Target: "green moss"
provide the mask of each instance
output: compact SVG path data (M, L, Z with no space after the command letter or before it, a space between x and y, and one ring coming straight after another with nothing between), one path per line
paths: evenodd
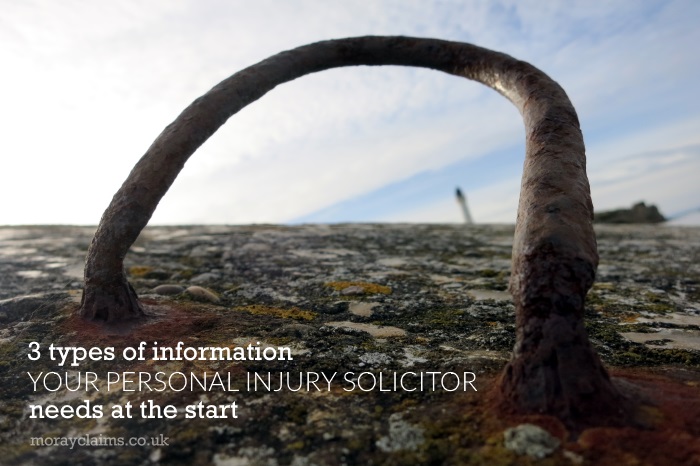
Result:
M395 465L413 464L488 465L527 465L534 464L533 460L526 456L518 456L503 447L503 432L489 433L489 429L485 428L481 414L455 409L448 411L441 410L439 415L431 416L423 412L420 416L421 421L419 425L423 431L424 440L418 447L416 451L404 451L396 452L388 456L384 463ZM561 457L556 455L536 462L545 465L562 464ZM406 421L412 422L411 418Z
M675 307L671 304L659 302L653 302L655 303L645 305L644 310L651 312L663 314L675 311Z
M172 436L175 441L179 443L183 443L196 442L201 439L202 423L197 421L195 422L184 423L180 423L178 430L173 431Z
M247 312L256 315L270 315L278 317L299 320L305 320L310 321L317 317L318 314L314 312L300 309L296 307L286 308L280 308L262 305L250 305L248 306L243 306L235 307L234 310Z
M282 346L286 346L290 345L299 341L298 338L286 337L269 337L264 340L269 344L271 345Z
M9 463L6 464L21 464L25 463L20 459L25 455L30 455L36 451L37 447L32 445L30 441L24 441L20 442L14 442L5 444L0 447L0 456Z
M644 344L631 342L620 335L620 325L614 322L588 321L585 326L597 350L606 363L621 366L634 366L638 367L653 366L664 364L700 365L700 356L697 352L680 349L658 348L650 348ZM645 324L626 325L623 330L632 332L647 333L654 333L651 327Z
M18 351L14 344L8 343L0 344L0 369L4 371L8 370L11 366L11 361L17 360L17 355Z
M660 355L660 359L671 361L679 364L700 366L700 356L695 352L679 349L662 349L658 350L654 350Z
M303 449L305 445L305 441L300 440L299 441L293 442L287 445L287 449L294 451L298 451Z
M373 352L378 351L381 349L379 344L378 344L376 339L372 338L368 338L360 343L360 347L363 351L368 352ZM391 339L387 339L387 341L391 341Z
M603 305L605 301L598 293L594 291L591 291L587 294L586 299L586 303L589 305L594 306L598 306Z
M660 295L650 292L647 291L644 295L646 301L653 303L659 303L664 301L661 297Z
M366 438L362 436L357 435L352 437L347 440L347 448L351 451L361 451L366 448L369 443L370 439Z
M620 354L619 358L623 360L628 360L628 362L635 363L640 363L643 358L643 356L634 352L631 352L627 351L629 352L624 352Z
M305 406L300 403L292 403L285 411L286 416L289 421L299 425L305 424L306 422L308 411Z
M454 327L464 314L463 310L451 308L440 308L431 310L426 314L425 319L426 324L436 328L449 328Z

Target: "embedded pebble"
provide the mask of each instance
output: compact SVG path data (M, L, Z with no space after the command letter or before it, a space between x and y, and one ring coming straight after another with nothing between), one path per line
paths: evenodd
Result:
M206 272L193 277L190 280L190 282L196 284L202 284L212 282L220 279L221 278L220 274L215 273L211 272Z
M204 258L212 256L221 253L221 248L217 246L203 245L199 245L194 247L193 247L189 255L190 257L195 258Z
M419 426L411 424L405 421L402 413L394 413L389 418L389 435L381 438L374 444L384 452L413 451L417 450L420 445L424 443L424 430Z
M185 291L184 287L177 285L167 284L163 284L165 285L160 285L154 288L154 292L160 295L174 295L179 294Z
M492 300L497 301L511 301L512 297L510 293L506 291L491 290L485 289L472 289L467 291L468 294L472 296L475 300L480 301Z
M371 366L385 366L391 363L392 358L386 354L382 353L375 352L365 353L358 358L364 363Z
M654 333L627 332L620 332L621 336L633 342L656 346L661 346L669 349L700 350L700 331L688 329L671 329L662 328L654 329Z
M640 317L636 318L635 322L644 323L667 323L677 325L700 326L700 315L694 315L690 313L684 314L676 312L660 316L654 315L650 318Z
M364 323L358 323L347 321L340 321L336 322L328 322L326 325L339 328L358 330L368 333L374 337L379 338L387 337L404 336L406 335L406 331L397 327L389 326L380 326Z
M16 276L17 275L23 278L30 279L42 278L47 276L49 275L45 272L38 270L24 270L16 272Z
M532 424L522 424L516 427L507 429L504 433L504 445L506 449L510 450L519 455L526 455L536 459L543 459L555 451L560 445L560 440L553 436L548 432L540 427Z
M349 311L353 314L359 316L366 317L370 317L373 313L373 308L377 306L379 303L353 302L349 304Z
M346 295L361 295L365 293L365 291L363 287L355 285L342 289L341 294Z
M376 261L377 264L382 265L388 267L394 267L403 266L409 264L408 260L404 258L396 257L391 257L385 258Z
M220 298L216 294L209 290L205 288L198 286L190 286L184 291L188 294L195 299L204 301L208 301L214 303L220 302Z
M577 465L583 464L584 460L584 457L578 454L568 450L564 450L562 453L564 457L565 457L570 460L572 464Z

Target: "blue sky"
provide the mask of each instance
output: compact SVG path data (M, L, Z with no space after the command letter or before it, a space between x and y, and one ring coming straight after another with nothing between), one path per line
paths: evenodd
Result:
M0 123L3 129L0 224L96 224L117 188L157 135L190 102L230 74L282 50L325 39L363 35L411 35L469 42L513 55L544 70L564 87L578 111L587 147L589 177L596 209L623 207L640 200L656 203L667 216L700 206L700 57L699 2L695 1L415 1L291 0L287 1L137 0L89 1L3 1L0 29ZM429 70L395 67L357 67L327 71L285 84L241 111L194 154L154 214L151 224L212 223L226 224L364 221L459 222L462 218L453 196L456 185L466 193L477 222L514 222L524 153L524 132L519 112L501 96L479 84Z

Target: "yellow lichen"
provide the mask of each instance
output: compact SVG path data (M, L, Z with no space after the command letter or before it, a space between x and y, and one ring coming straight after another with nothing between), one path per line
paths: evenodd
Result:
M293 442L287 445L287 449L295 451L296 450L302 450L304 447L305 446L304 441L300 440L300 441Z
M392 290L390 287L366 282L339 281L335 282L329 282L324 285L334 289L338 291L341 291L352 286L357 286L362 288L365 293L370 294L391 294Z
M614 291L615 287L613 283L605 282L598 282L593 285L593 289L598 290Z
M153 268L148 266L133 266L128 269L129 274L134 277L139 277L143 276L149 272L153 270Z
M624 313L620 316L619 317L619 321L623 323L632 323L636 322L639 316L633 313Z
M280 308L262 305L250 305L248 306L241 306L234 308L234 310L247 312L256 315L270 315L283 318L288 318L296 320L313 320L318 314L311 311L303 310L296 307L286 308Z

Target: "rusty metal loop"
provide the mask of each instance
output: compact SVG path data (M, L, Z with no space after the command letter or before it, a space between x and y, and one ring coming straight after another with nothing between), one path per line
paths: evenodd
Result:
M162 132L135 166L104 213L88 253L85 270L85 288L80 313L85 318L115 321L141 317L143 311L123 272L123 259L189 157L230 117L280 84L308 74L336 67L363 65L400 65L429 68L483 83L507 97L522 113L526 132L526 152L514 242L511 288L517 311L517 342L513 359L504 373L503 392L526 411L555 412L563 416L578 416L577 394L595 389L610 392L610 403L617 403L617 396L588 341L582 322L584 298L593 282L598 261L595 236L592 226L592 206L585 166L585 149L575 110L563 89L545 74L531 65L507 55L464 43L422 38L369 36L318 42L274 55L227 78L191 104ZM600 380L594 383L573 377L568 363ZM536 380L537 391L529 390L528 378Z

